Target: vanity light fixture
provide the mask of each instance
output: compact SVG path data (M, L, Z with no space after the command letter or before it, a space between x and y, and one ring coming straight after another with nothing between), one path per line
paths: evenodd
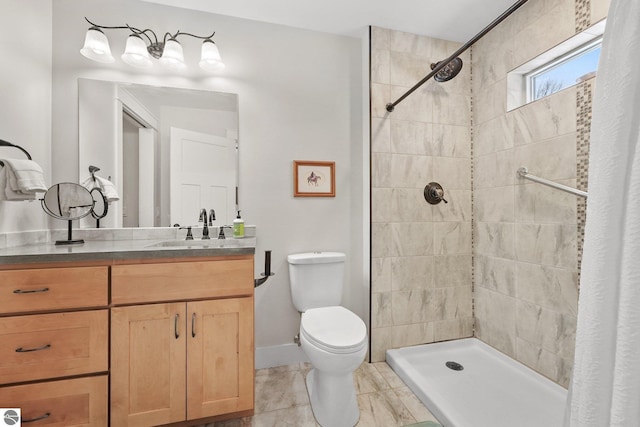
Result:
M86 34L84 46L80 51L82 55L92 60L103 63L110 63L114 62L108 40L102 29L125 29L131 32L126 42L125 51L122 55L122 60L133 67L146 68L153 66L152 58L157 59L162 65L174 70L180 70L186 68L182 46L176 37L187 36L203 40L201 50L200 67L207 71L220 71L224 66L218 48L211 38L215 35L215 31L209 36L199 36L189 33L178 31L174 34L166 32L162 40L158 40L156 33L150 29L141 30L126 24L122 26L102 26L89 21L85 16L85 20L91 25Z

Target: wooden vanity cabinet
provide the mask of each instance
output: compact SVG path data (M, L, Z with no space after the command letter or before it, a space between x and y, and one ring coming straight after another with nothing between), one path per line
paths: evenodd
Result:
M108 422L108 332L109 328L108 301L108 266L83 267L66 265L54 268L36 266L2 266L0 273L0 379L0 407L21 407L23 426L30 422L39 426L106 426Z
M169 262L121 265L112 265L111 353L111 426L151 426L203 419L231 413L246 413L254 408L253 256L186 262L173 260Z

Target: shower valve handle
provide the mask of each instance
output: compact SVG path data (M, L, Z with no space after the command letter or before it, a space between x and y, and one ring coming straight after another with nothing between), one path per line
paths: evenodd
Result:
M427 202L434 205L440 203L442 200L445 204L449 202L444 198L444 191L442 187L439 183L435 182L430 182L424 189L424 197Z
M449 202L445 199L444 198L444 191L442 188L438 188L436 189L435 190L435 194L434 196L438 198L444 202L444 203L448 203Z

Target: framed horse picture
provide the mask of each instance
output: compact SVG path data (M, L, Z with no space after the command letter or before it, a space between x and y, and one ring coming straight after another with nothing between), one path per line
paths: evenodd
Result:
M335 162L317 161L304 161L294 160L294 197L335 197Z

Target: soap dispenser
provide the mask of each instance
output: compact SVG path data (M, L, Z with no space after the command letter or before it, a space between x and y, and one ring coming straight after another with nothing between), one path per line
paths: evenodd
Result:
M244 236L244 221L241 217L240 215L240 211L238 209L238 211L236 219L234 219L233 224L233 237L236 238L243 238Z

